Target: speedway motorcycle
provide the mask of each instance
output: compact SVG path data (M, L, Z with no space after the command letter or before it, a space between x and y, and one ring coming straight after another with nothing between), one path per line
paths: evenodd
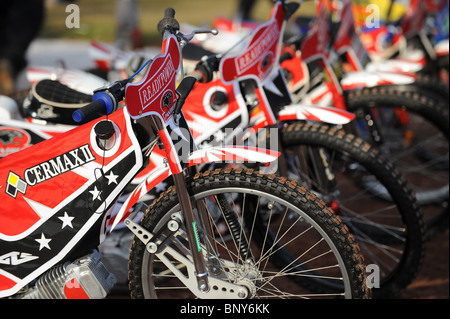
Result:
M418 72L435 76L439 76L440 70L444 70L448 73L448 57L449 53L448 30L448 0L428 0L424 1L414 0L410 2L401 18L397 21L392 21L390 12L397 1L393 0L389 6L386 20L379 27L373 28L368 28L363 25L360 28L360 36L372 60L376 62L370 67L378 69L384 65L377 62L382 61L395 57L394 61L409 72ZM388 63L394 68L399 67L396 63ZM355 9L358 13L358 5L355 3Z
M230 54L216 55L204 58L197 70L214 70L215 64L221 78L208 85L198 84L186 102L186 117L195 130L195 118L202 116L198 123L204 123L212 118L203 115L198 109L211 107L224 111L219 106L231 108L234 95L238 101L242 97L245 101L249 116L249 126L260 128L275 125L281 126L278 150L282 152L284 161L280 166L281 175L288 175L307 185L324 199L326 203L336 211L346 223L359 242L364 256L368 263L380 265L382 273L380 289L374 289L374 296L385 297L395 295L409 283L418 271L423 257L424 230L420 214L412 195L397 191L402 187L410 188L391 163L374 148L350 134L344 134L342 130L336 130L336 125L347 126L346 122L336 122L336 116L347 114L338 112L335 116L325 116L325 111L330 109L317 107L305 108L293 103L284 74L279 64L283 31L275 36L274 31L280 8L276 4L270 21L258 27L249 38L242 50ZM271 50L260 50L272 37L278 39ZM401 230L406 223L415 234L410 237ZM367 211L361 211L362 200L368 205ZM259 55L259 63L255 63L250 57ZM385 168L392 165L394 170L388 173ZM373 158L369 159L365 158L367 153L373 153ZM226 85L232 83L235 94ZM406 242L415 242L413 250ZM283 27L291 14L286 14ZM214 78L205 72L204 78ZM373 212L374 207L378 207L379 214ZM202 106L198 101L209 101ZM195 96L203 91L202 98ZM385 162L381 167L375 162ZM413 205L406 203L412 199ZM396 203L395 209L392 205L392 201ZM357 209L362 215L355 214ZM398 257L394 262L394 255ZM390 246L389 252L385 249Z
M415 82L415 75L409 73L354 71L347 70L364 64L366 54L358 38L347 39L348 34L354 35L348 20L341 19L339 24L333 24L323 4L319 9L317 18L310 27L308 32L301 37L293 40L294 45L289 48L288 58L282 65L288 75L291 89L296 100L305 103L316 103L322 105L333 105L338 108L350 111L356 114L355 126L351 128L353 133L376 145L396 162L397 166L415 189L417 199L422 208L429 208L425 216L430 235L442 227L447 228L448 211L446 207L448 200L448 109L441 98ZM352 50L348 49L353 43L358 43ZM340 55L335 51L336 46L339 50ZM429 182L423 184L424 179Z
M253 170L233 169L206 171L196 175L196 165L215 160L255 160L261 163L275 161L277 152L238 147L230 147L196 150L181 107L196 78L184 76L177 88L176 81L181 61L180 46L191 38L178 32L173 10L166 10L165 16L158 25L163 37L162 53L151 61L145 77L135 84L127 79L97 91L93 102L73 113L77 122L93 113L100 112L108 114L67 132L0 159L1 193L2 207L0 213L0 296L11 298L104 298L114 283L114 279L103 265L95 248L103 239L111 205L144 165L156 144L165 150L168 167L161 167L173 178L174 186L164 193L149 207L140 223L134 223L132 216L120 216L135 236L131 249L129 274L131 295L135 298L164 297L164 292L171 288L178 292L183 286L188 294L201 298L237 298L301 296L300 287L313 290L319 286L322 298L325 286L333 296L362 298L367 296L364 269L357 245L340 219L315 196L295 183L273 175L265 175ZM222 241L215 225L218 214L230 224L233 241ZM116 110L118 102L125 97L127 106ZM286 285L283 278L303 285ZM169 289L158 289L163 284ZM170 280L160 280L163 275Z
M346 112L313 105L294 104L278 62L282 43L281 38L286 22L297 7L287 7L281 2L276 2L270 21L259 26L247 39L246 43L230 54L204 56L195 69L204 83L197 83L186 101L184 112L196 142L201 148L224 143L254 145L261 141L252 138L259 129L268 129L274 126L280 127L278 149L283 155L283 160L278 166L282 176L290 176L311 189L339 214L349 227L363 248L362 252L368 261L382 266L381 288L377 290L377 294L386 296L394 294L403 288L414 278L423 257L424 231L419 210L406 182L397 171L394 165L374 148L351 135L335 127L349 123L354 116ZM368 211L361 211L362 202ZM319 125L318 122L327 123L332 126ZM385 250L390 244L392 249ZM378 213L373 212L375 206ZM397 204L393 207L392 200Z
M385 295L401 289L415 274L420 264L424 237L419 210L405 180L400 176L392 163L371 146L333 126L347 124L354 116L346 112L324 107L293 104L278 62L281 46L281 36L287 19L297 8L280 2L275 5L270 21L257 28L241 51L219 57L213 55L198 64L196 72L200 73L203 83L197 83L186 100L183 110L195 141L201 147L217 146L223 144L254 145L261 142L252 138L260 129L265 128L270 132L270 126L280 127L280 142L277 146L285 158L280 168L281 175L294 178L320 196L350 227L354 234L364 245L363 254L371 263L383 265L382 289ZM164 182L168 175L159 171L155 148L148 167L155 170L141 175L141 183L122 206L119 215L123 214L144 198L152 187L147 186L147 176L158 176L157 182ZM253 65L241 71L230 66L237 65L244 57ZM265 46L262 54L252 61L247 58ZM396 275L386 274L406 273L399 282ZM318 121L330 123L333 127L316 124ZM220 75L218 79L212 80L216 69ZM387 245L392 245L393 251L386 250ZM266 134L258 134L263 137L265 143ZM390 199L396 202L393 207ZM372 212L377 206L377 213ZM361 211L361 203L365 209Z
M427 66L425 57L421 58L414 56L422 56L421 50L409 48L407 51L410 58L404 56L400 57L393 57L382 59L373 59L370 46L383 41L376 40L370 41L364 38L368 35L357 30L354 15L355 5L350 1L344 0L342 1L333 1L329 10L333 15L332 19L333 27L338 30L340 36L336 36L333 42L334 51L346 62L347 72L359 72L366 71L372 73L376 72L405 74L411 74L415 75L414 85L432 91L436 94L441 95L443 99L448 100L448 86L442 82L440 78L432 76L423 69ZM411 12L418 12L417 4L412 2L403 20L405 24L411 25L414 18ZM380 30L384 28L380 27Z

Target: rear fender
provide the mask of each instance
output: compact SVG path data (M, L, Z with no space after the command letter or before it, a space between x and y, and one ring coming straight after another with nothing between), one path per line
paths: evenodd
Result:
M435 47L435 52L437 56L448 56L449 54L449 39L444 39L437 43Z
M366 66L366 71L373 72L391 72L396 71L394 72L409 73L416 73L424 68L426 62L421 60L392 59L387 59L389 60L385 60L373 62L369 62Z
M280 121L299 120L311 120L330 124L341 125L347 124L353 120L355 116L354 114L343 110L332 107L321 106L315 105L310 105L294 104L286 107L280 111L278 117Z
M406 85L414 83L417 78L417 76L413 74L400 73L394 72L375 72L361 71L359 72L354 72L346 74L340 82L343 90L352 90L361 88L372 87L383 85Z
M227 146L223 147L217 147L199 150L192 152L189 157L187 165L188 167L201 164L205 164L215 162L238 163L249 162L256 162L264 164L274 162L280 156L280 152L260 148L256 148L235 146ZM117 225L131 213L131 208L144 197L147 193L172 174L168 166L159 166L150 172L147 176L130 194L118 212L114 217L110 231L112 232Z

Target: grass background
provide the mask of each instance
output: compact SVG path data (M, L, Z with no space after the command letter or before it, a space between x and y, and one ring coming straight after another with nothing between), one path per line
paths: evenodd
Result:
M45 23L39 35L44 38L59 38L83 40L97 40L107 42L114 42L116 29L115 12L115 0L79 0L75 2L80 8L80 29L67 29L65 22L68 15L65 11L67 3L51 0L47 0ZM156 30L157 23L163 16L165 7L173 7L176 12L175 16L180 23L187 23L200 26L204 24L211 24L214 18L218 16L233 17L236 13L238 0L138 0L139 10L140 27L144 38L145 45L152 45L159 44L161 40ZM252 12L252 18L267 22L272 6L271 0L258 0ZM312 2L305 2L296 14L309 14L313 12Z

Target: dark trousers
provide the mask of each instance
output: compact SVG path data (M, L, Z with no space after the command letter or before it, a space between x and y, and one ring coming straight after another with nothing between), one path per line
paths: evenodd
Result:
M0 6L0 59L6 59L10 62L15 75L26 66L26 52L31 42L38 34L44 20L44 0L5 0Z
M238 11L238 16L244 20L250 20L251 16L251 12L253 7L255 3L255 0L239 0Z

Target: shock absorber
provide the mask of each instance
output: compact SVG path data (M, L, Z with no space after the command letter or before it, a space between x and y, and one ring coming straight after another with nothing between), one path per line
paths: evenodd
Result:
M249 243L247 242L246 238L243 234L242 226L239 222L238 217L235 212L230 206L230 205L224 194L219 194L217 197L217 202L222 212L228 226L230 232L234 239L235 243L237 243L240 255L244 261L251 258L249 247Z

